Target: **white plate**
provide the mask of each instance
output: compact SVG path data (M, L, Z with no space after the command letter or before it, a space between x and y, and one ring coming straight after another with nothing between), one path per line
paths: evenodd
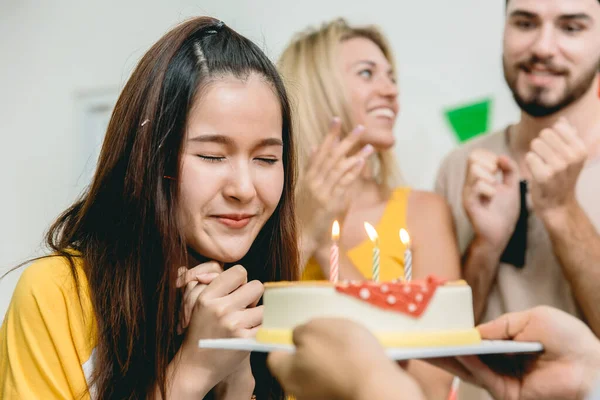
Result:
M440 347L414 348L389 348L385 350L391 359L396 360L421 359L468 355L497 354L512 353L531 353L543 351L542 343L535 342L493 341L484 340L480 343L475 345ZM208 340L199 340L199 347L204 348L208 348L251 351L258 352L284 351L293 352L295 349L293 345L271 344L260 343L253 339L212 339Z

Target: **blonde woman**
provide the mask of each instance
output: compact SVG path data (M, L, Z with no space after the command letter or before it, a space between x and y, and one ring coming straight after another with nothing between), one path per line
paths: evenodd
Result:
M402 186L393 151L394 139L393 127L399 110L395 63L388 42L376 27L351 27L343 19L339 19L299 34L284 51L278 63L294 107L294 120L301 174L297 190L297 209L301 232L301 262L303 279L324 279L328 278L332 223L336 219L341 223L339 275L341 279L372 279L372 244L365 233L364 222L369 222L378 231L381 256L380 281L387 281L404 276L404 247L399 238L399 229L404 228L410 233L413 258L413 280L432 274L454 280L460 276L460 261L450 211L444 200L434 193L419 191ZM450 376L424 369L433 367L414 364L414 372L430 398L442 398L450 385Z

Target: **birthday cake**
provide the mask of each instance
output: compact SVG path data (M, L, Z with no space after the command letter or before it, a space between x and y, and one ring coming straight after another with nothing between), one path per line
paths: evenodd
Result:
M263 323L257 334L257 341L265 343L291 344L293 328L315 318L330 317L350 319L362 324L372 331L382 344L387 347L422 347L466 345L479 343L481 339L474 325L471 288L463 281L444 281L431 276L424 280L379 283L371 281L341 282L335 283L324 281L279 282L266 283L263 300L264 308Z

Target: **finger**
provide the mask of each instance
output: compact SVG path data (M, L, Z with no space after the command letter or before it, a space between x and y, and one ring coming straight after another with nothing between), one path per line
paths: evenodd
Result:
M191 290L186 292L182 301L182 310L180 322L182 329L186 329L189 324L193 310L200 294L209 286L203 284L199 284Z
M184 292L184 298L187 296L185 295L190 293L198 284L199 283L198 280L193 280L189 282L186 285Z
M182 297L180 310L179 317L180 315L179 321L182 330L186 328L189 320L189 316L194 306L194 303L190 303L190 296L195 293L194 290L199 284L198 281L192 281L187 284L184 292ZM195 292L199 295L203 289L207 285L200 285L200 288ZM194 301L198 298L194 295L193 297Z
M247 272L245 268L240 265L235 265L222 273L211 282L202 293L202 296L208 299L220 298L228 295L247 283Z
M356 160L352 168L343 175L340 179L337 186L340 187L347 187L357 179L362 171L367 161L363 158L354 159Z
M260 327L261 326L259 326L249 329L245 329L239 330L236 334L238 338L251 339L256 338L257 333Z
M203 274L196 277L196 282L204 284L210 284L214 279L220 275L220 273L205 273L207 274Z
M565 144L570 147L579 145L581 141L582 142L576 128L573 126L563 117L558 120L555 124L552 129Z
M563 150L567 153L567 160L572 162L586 159L588 154L586 146L575 128L562 117L553 129L566 145Z
M493 184L497 181L495 176L487 169L482 166L482 164L473 164L471 167L471 172L473 177L479 180L482 180L488 183Z
M474 185L473 189L473 193L474 195L490 199L491 198L497 193L497 189L492 185L487 182L480 180Z
M292 341L296 348L300 348L305 340L307 335L310 335L311 330L310 325L311 321L297 326L293 329L292 334ZM313 319L313 321L313 327L315 324ZM318 321L317 323L316 322L318 328Z
M560 169L564 168L565 161L562 158L562 157L555 152L552 147L547 144L543 139L539 138L535 138L531 143L531 151L538 155L543 162L551 166L559 167Z
M237 336L243 331L252 329L258 327L262 324L264 307L260 306L261 307L250 308L233 312L226 316L223 322L226 327Z
M496 154L484 149L476 149L470 153L468 160L469 164L479 164L483 167L489 170L492 174L497 170L497 160L498 156Z
M502 179L504 184L508 186L515 186L519 181L518 164L508 156L502 155L498 157L497 164L499 168L502 173Z
M490 164L487 162L482 162L472 159L469 163L467 169L466 180L466 184L471 186L474 185L478 177L477 173L483 171L490 175L494 177L498 171L498 167L496 159L494 159L493 167L490 167Z
M363 126L359 125L350 132L329 155L322 165L322 171L328 172L334 168L340 160L344 159L348 156L349 152L357 146L360 139L365 129Z
M536 153L532 152L528 152L525 157L526 164L529 169L531 174L534 181L540 183L547 182L550 178L552 173L550 168Z
M329 156L335 146L336 141L338 141L341 134L341 119L338 117L334 117L330 124L329 131L322 143L317 149L311 160L308 171L309 174L317 173L322 170L323 165Z
M292 395L294 394L290 392L291 380L293 376L292 371L292 367L295 355L296 354L282 351L273 351L275 352L270 352L267 358L267 366L271 372L280 383L288 394Z
M250 306L255 306L260 299L264 291L264 286L260 281L254 280L243 285L226 297L227 308L234 310L245 309Z
M204 289L207 285L200 284L196 281L192 281L186 285L186 288L183 294L179 315L179 323L181 326L181 330L185 329L188 325L190 316L198 296ZM193 302L189 301L193 298Z
M262 324L264 312L264 306L262 305L257 307L251 308L241 311L242 315L241 316L241 326L245 329L250 329L258 327Z
M365 163L365 159L368 155L372 154L374 150L371 145L367 145L363 151L362 149L357 156L350 157L340 161L332 170L328 175L326 179L326 183L322 189L327 193L331 193L339 184L341 179L349 173L354 176L358 177Z
M190 282L198 279L198 277L205 274L214 273L219 273L223 272L222 265L215 261L210 261L205 263L200 264L190 269L186 269L185 273L181 273L179 275L177 281L177 287L179 288L185 286ZM182 272L182 267L177 271Z
M531 313L527 311L520 312L508 313L494 320L484 324L479 325L477 328L483 340L517 340L517 337L523 333L531 318Z
M349 185L356 181L360 176L360 174L364 167L365 163L364 159L355 159L355 165L348 171L341 178L330 194L331 199L339 199L346 194L348 189Z
M568 152L569 147L568 143L563 140L557 132L553 129L547 129L542 130L539 135L538 138L542 140L557 154L566 159Z
M178 273L176 283L176 288L180 288L186 285L187 283L186 279L185 277L188 270L187 267L179 267L178 269Z

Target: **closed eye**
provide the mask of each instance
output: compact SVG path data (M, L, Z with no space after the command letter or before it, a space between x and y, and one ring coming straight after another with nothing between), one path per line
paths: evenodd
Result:
M532 29L536 27L536 25L533 21L529 20L518 20L514 22L514 24L515 26L522 30L528 30Z
M225 157L217 156L198 155L199 158L206 161L215 163L218 162L225 160Z
M585 29L583 25L578 23L573 22L569 23L563 24L562 29L566 32L571 34L580 32L584 30Z
M277 163L280 160L276 158L271 158L260 157L254 159L262 163L264 163L269 165L273 165Z

